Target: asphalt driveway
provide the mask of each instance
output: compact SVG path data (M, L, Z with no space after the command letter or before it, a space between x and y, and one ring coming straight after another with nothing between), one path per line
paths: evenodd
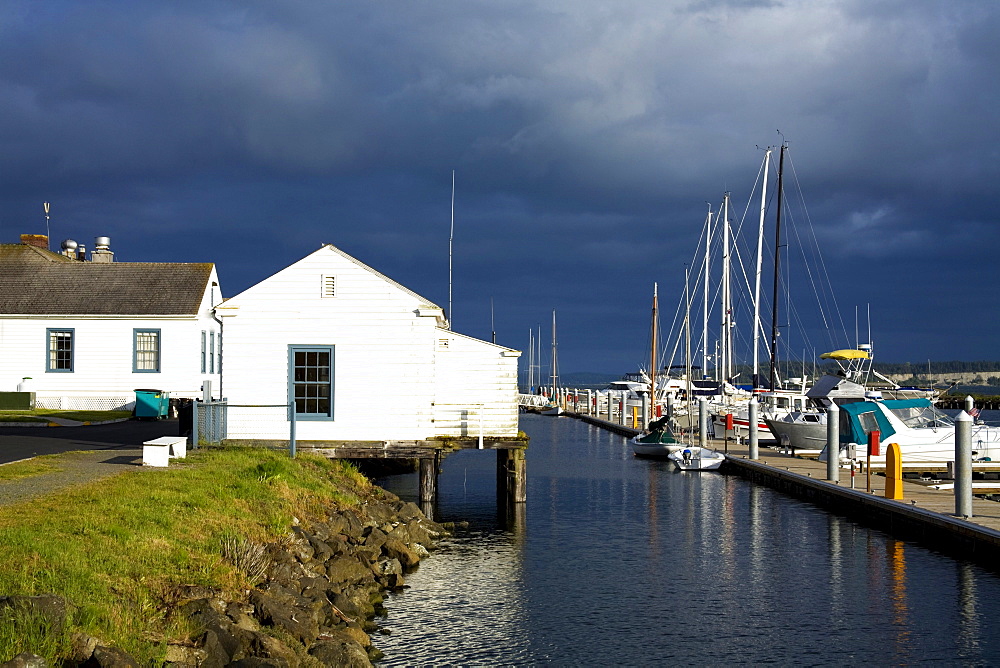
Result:
M92 450L137 449L141 452L142 443L162 436L178 434L178 423L175 418L157 421L139 421L135 420L99 425L72 427L0 427L0 464L26 459L35 456L81 450Z
M177 420L166 420L155 422L130 420L125 422L77 427L0 427L0 465L41 455L54 454L76 451L63 458L59 467L53 471L14 480L0 481L0 505L28 502L40 496L127 472L141 472L155 470L142 466L142 442L162 436L179 434Z

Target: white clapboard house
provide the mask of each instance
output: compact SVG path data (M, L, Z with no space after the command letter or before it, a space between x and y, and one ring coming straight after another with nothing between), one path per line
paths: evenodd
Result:
M22 235L20 244L0 244L0 391L35 391L37 407L99 410L130 409L135 400L135 389L158 389L175 397L200 398L203 380L218 386L221 363L221 325L214 319L212 308L221 298L215 266L210 263L149 263L115 262L106 237L101 237L89 258L74 242L64 242L62 252L48 251L48 239L42 235Z
M222 322L226 348L221 393L228 399L227 430L228 439L288 439L291 409L280 407L294 404L297 440L306 442L417 441L445 436L506 438L517 435L517 351L450 331L441 308L330 244L313 253L221 304L216 310Z

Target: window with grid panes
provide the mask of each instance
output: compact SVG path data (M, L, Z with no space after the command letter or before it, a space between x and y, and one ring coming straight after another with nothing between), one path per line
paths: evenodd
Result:
M333 373L334 351L333 346L290 346L290 397L295 406L296 419L333 419Z
M47 329L47 357L46 372L72 372L74 359L74 329Z

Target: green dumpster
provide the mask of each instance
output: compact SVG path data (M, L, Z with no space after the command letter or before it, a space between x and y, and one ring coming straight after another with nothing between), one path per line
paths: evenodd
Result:
M168 393L157 389L136 389L135 414L137 418L159 419L167 416L169 409L169 397Z

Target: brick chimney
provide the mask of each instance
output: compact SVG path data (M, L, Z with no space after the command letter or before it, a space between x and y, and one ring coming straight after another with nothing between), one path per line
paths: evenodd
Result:
M49 242L48 236L35 234L21 234L20 237L21 244L32 246L48 250Z

